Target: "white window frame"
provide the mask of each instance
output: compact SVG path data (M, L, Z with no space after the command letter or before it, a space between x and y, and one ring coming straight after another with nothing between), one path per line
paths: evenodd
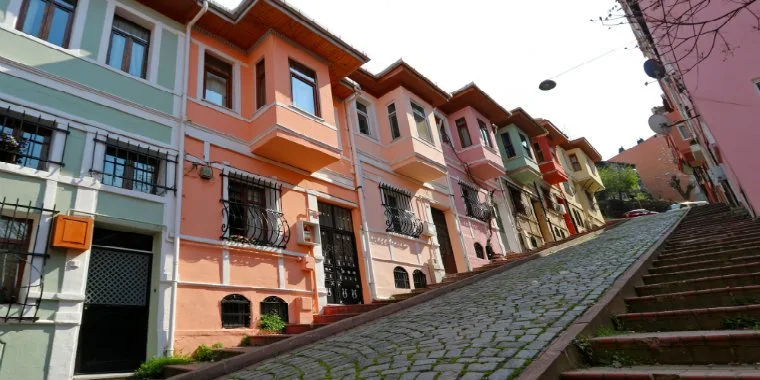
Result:
M229 201L229 175L233 174L244 177L248 177L254 179L258 179L262 178L265 181L274 184L279 184L278 182L268 178L264 178L245 172L231 168L226 168L222 170L224 174L222 177L222 200ZM282 195L280 192L280 197L277 197L275 190L265 187L263 188L265 195L267 209L282 213L281 204L281 199ZM229 225L228 219L229 215L224 215L223 220L224 225ZM226 231L224 237L229 237L229 231Z
M225 113L231 113L237 116L241 115L241 101L240 97L241 91L241 62L218 50L202 45L198 45L198 66L196 98L202 104L210 107ZM232 65L232 88L231 90L232 104L231 108L214 104L205 99L204 85L205 75L205 57L207 53L212 55L218 59Z
M680 135L683 140L690 140L693 138L691 132L688 128L688 127L685 123L681 123L676 125L676 129L677 129ZM684 134L684 127L689 132L688 136Z
M354 101L354 108L356 119L356 132L361 135L367 137L377 140L379 137L377 131L377 124L375 121L375 116L374 103L360 97ZM362 105L366 108L367 112L363 114L367 118L368 126L368 134L362 133L360 129L359 120L360 110L359 112L358 104Z
M447 117L439 112L435 111L433 112L434 118L435 121L435 117L439 118L442 122L443 127L449 139L449 143L453 149L454 146L452 134L450 128L449 129L448 117ZM440 130L439 133L439 141L440 139L442 146L443 144L442 136L440 136ZM436 123L436 128L441 128L437 125Z
M427 113L426 112L425 107L421 106L419 103L412 99L410 99L411 116L414 123L414 128L416 133L419 140L431 145L435 147L435 136L432 131L430 125ZM430 141L427 140L421 137L417 128L417 122L415 119L415 106L420 108L422 111L422 116L424 120L427 130L430 136Z
M126 5L109 2L105 16L106 19L103 26L103 34L101 38L99 51L97 62L108 68L133 78L157 85L162 35L163 27L160 22L134 9L124 6ZM138 76L134 76L121 70L120 68L115 68L107 64L108 53L110 49L112 29L115 16L123 18L147 29L150 31L150 40L148 48L148 58L146 64L146 77L142 78ZM75 48L80 48L81 42L81 36L77 42L78 46Z

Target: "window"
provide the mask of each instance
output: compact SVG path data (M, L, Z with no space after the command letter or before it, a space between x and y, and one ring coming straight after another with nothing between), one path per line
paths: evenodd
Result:
M16 28L25 33L39 38L61 47L67 48L72 27L74 12L76 5L76 0L25 0L21 8L18 21Z
M591 175L596 175L597 173L596 166L592 161L588 160L587 162L589 166L590 172L593 174Z
M486 255L487 259L491 260L494 259L495 255L495 253L493 247L489 244L485 246Z
M132 22L115 15L113 23L110 40L110 45L107 60L108 65L137 77L146 78L147 69L148 53L150 42L150 31Z
M56 129L55 122L43 121L39 118L33 121L21 114L17 114L7 111L0 111L0 162L14 163L23 166L44 171L49 160L50 145L52 141L53 133Z
M396 112L396 108L394 103L392 103L387 106L388 116L392 139L396 139L396 138L400 137L400 131L399 124Z
M524 134L520 133L519 134L519 135L521 142L522 147L525 153L529 158L533 159L534 157L530 147L530 145L527 138Z
M525 206L522 200L522 193L519 189L509 186L508 188L510 197L512 201L514 207L515 213L525 215L527 215L527 211Z
M577 210L572 210L572 214L574 215L575 219L577 225L583 228L585 228L585 224L580 214Z
M757 90L760 91L760 79L756 79L754 82L755 85Z
M546 161L542 150L541 151L540 146L538 143L534 143L533 146L536 153L536 157L539 163L545 162Z
M687 125L683 123L677 125L677 128L683 140L691 140L692 136L689 129Z
M538 243L536 238L531 236L530 239L531 245L533 249L538 248Z
M483 246L479 243L475 243L474 246L475 253L478 258L482 259L486 259L486 258Z
M423 224L421 220L416 217L411 208L411 193L395 188L385 184L380 184L381 202L385 209L387 232L393 232L417 238L421 235L423 228Z
M445 144L451 144L451 140L446 130L445 124L444 120L436 115L437 116L434 116L436 123L436 125L438 128L441 140L442 145Z
M320 116L320 112L317 89L316 72L301 64L294 61L290 61L291 87L292 102L294 106L315 116Z
M429 143L433 144L432 132L431 132L426 115L425 114L424 108L418 105L411 101L411 105L416 126L418 135L419 138Z
M0 266L0 303L14 303L18 301L19 292L22 286L22 280L30 245L30 231L32 227L32 220L23 218L0 216L0 257L2 260ZM25 216L26 212L22 212L20 216Z
M101 182L106 185L152 194L162 195L169 189L165 186L166 182L159 183L160 172L164 171L165 177L168 172L165 168L161 170L162 163L169 162L166 155L151 149L132 145L108 138L104 143L105 151ZM96 142L99 142L96 136Z
M577 172L577 171L581 171L581 166L578 158L576 154L570 154L569 157L573 170Z
M209 102L216 105L228 108L232 108L232 65L217 58L207 53L205 57L204 65L205 69L204 86L204 99Z
M247 244L263 246L285 248L289 240L289 227L283 213L277 211L277 201L280 195L280 186L261 179L252 178L236 174L227 174L228 183L227 187L228 199L222 200L223 208L222 213L226 219L222 227L222 239Z
M394 277L395 287L401 289L410 289L410 285L408 273L404 268L400 267L396 267L394 270Z
M485 222L489 222L492 216L491 208L487 202L482 202L479 198L479 191L470 185L460 182L460 186L462 191L462 195L466 210L467 216L475 218Z
M355 102L359 128L360 133L364 135L371 136L370 121L370 117L369 113L368 108L365 104L359 101Z
M546 208L550 210L555 210L555 204L553 203L551 194L550 190L549 190L545 188L541 188Z
M462 148L466 148L472 145L472 143L468 128L466 122L464 118L460 118L455 121L456 126Z
M567 181L562 183L568 195L573 196L574 196L574 193L572 185L568 182L570 181Z
M588 200L590 207L592 210L596 210L597 208L595 201L594 195L588 191L584 191L585 194Z
M481 141L484 146L488 147L492 147L492 143L489 131L488 132L488 127L485 122L481 121L483 120L478 119L477 121L479 126Z
M502 142L508 159L516 156L516 152L514 146L511 141L511 139L507 131L506 133L501 134Z
M281 320L287 324L289 322L288 309L288 304L282 299L278 297L274 296L269 296L263 300L260 304L260 315L275 315L279 316Z
M420 270L414 270L413 272L413 276L414 286L416 289L425 288L427 287L427 282L426 275Z
M251 317L251 304L249 300L243 296L238 294L231 294L223 298L221 302L221 319L223 328L246 328L250 327Z
M256 82L256 108L258 109L266 105L266 81L265 64L265 60L263 59L257 63L255 68Z

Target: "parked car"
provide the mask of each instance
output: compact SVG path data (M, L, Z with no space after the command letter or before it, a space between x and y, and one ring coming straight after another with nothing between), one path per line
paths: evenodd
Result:
M687 208L699 206L706 205L709 203L705 201L695 201L693 202L683 202L671 205L668 211L670 211Z
M648 210L644 209L635 209L627 212L623 214L624 219L625 218L632 218L649 215L658 214L658 212Z

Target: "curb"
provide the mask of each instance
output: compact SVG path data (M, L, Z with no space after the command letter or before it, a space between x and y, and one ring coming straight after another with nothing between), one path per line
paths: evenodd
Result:
M624 297L623 291L628 287L632 289L635 282L640 279L648 265L654 259L656 254L664 247L664 243L683 221L693 208L689 208L669 229L616 280L610 288L606 290L596 303L570 325L539 354L529 366L525 368L517 378L519 380L550 379L559 379L562 372L578 368L582 358L572 344L573 340L582 333L595 327L611 323L603 321L610 315L608 308L614 307L616 302L622 304Z

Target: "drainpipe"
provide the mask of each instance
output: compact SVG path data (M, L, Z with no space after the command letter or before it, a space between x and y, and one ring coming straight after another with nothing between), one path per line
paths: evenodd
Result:
M469 260L469 256L461 228L460 222L460 218L455 201L454 194L454 188L452 182L451 177L447 171L446 177L448 185L450 192L449 197L452 209L455 219L455 227L458 232L460 244L463 254L467 272L471 272L472 270L471 264Z
M350 104L361 94L361 89L356 85L353 94L344 103L344 107L346 115L346 124L354 166L355 182L355 187L358 193L358 198L361 220L362 232L361 237L362 245L361 243L362 252L365 262L365 266L367 274L367 280L371 295L372 300L377 299L372 259L369 247L370 236L365 207L363 183L363 171L355 142L355 138L352 129L352 119L349 114Z
M185 42L185 58L183 64L183 87L181 105L181 111L178 136L179 140L179 150L178 159L176 165L176 178L174 234L175 242L171 283L170 323L169 328L169 345L167 351L167 355L173 355L174 351L174 344L176 328L176 309L178 286L180 246L181 211L182 207L183 177L184 172L183 167L185 152L185 122L187 119L187 109L189 78L189 67L191 30L194 25L208 10L209 4L208 0L204 0L201 9L190 22L186 25Z
M539 201L545 218L552 237L555 243L557 240L556 236L553 230L553 226L554 227L549 218L547 210L545 206L545 197L539 189L538 184L534 181L534 188L539 198ZM539 232L540 230L540 223L539 225Z

